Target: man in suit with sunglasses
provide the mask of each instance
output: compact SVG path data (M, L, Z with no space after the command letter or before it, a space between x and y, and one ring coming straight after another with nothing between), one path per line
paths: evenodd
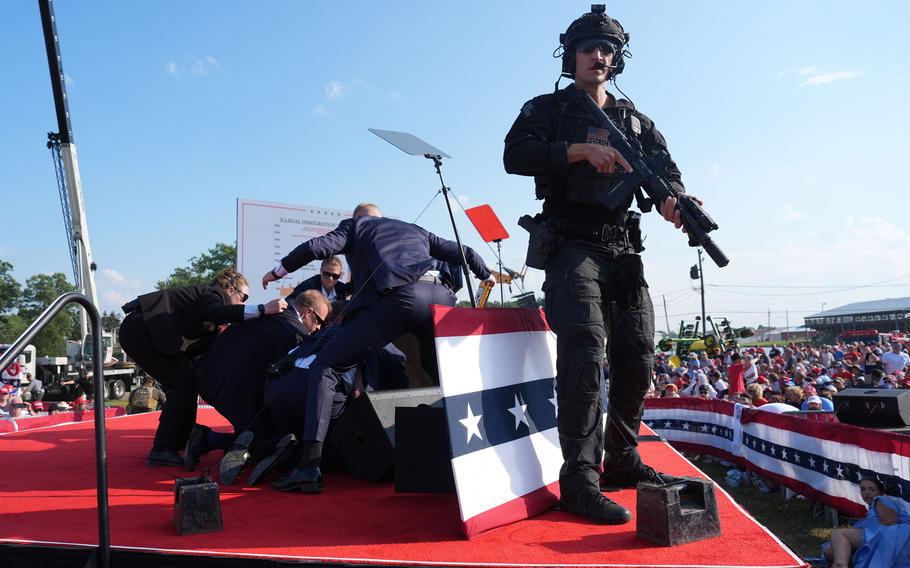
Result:
M288 303L293 302L300 293L307 290L316 290L321 292L330 303L339 300L344 300L351 296L350 284L341 281L341 277L344 275L342 262L335 255L323 260L320 273L304 280L285 298Z
M342 326L307 364L305 370L299 361L296 370L268 382L265 397L273 418L281 430L295 432L302 441L301 456L296 468L287 476L272 484L279 491L322 492L321 454L330 420L343 410L344 395L355 393L354 385L344 381L346 371L402 334L411 331L422 341L421 352L427 355L424 362L428 372L438 381L433 336L432 304L455 305L455 297L439 275L437 268L439 260L461 265L461 252L457 244L440 238L416 225L382 217L378 206L364 203L357 206L351 219L344 220L337 228L326 235L309 240L295 249L261 279L264 287L313 260L345 253L352 268L352 281L358 282L358 288L347 308ZM478 278L493 283L491 272L476 252L466 246L464 251L469 267Z

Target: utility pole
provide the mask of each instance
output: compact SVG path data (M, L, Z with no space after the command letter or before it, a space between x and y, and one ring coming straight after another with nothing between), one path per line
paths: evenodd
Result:
M770 330L771 328L771 311L769 307L768 312L768 321L767 326Z
M787 333L789 338L789 310L785 310L785 318L786 316L785 323L786 327L785 328L785 333Z
M668 336L670 336L672 332L669 321L668 316L666 299L665 295L662 295L663 300L663 304L665 315L665 319L667 328Z

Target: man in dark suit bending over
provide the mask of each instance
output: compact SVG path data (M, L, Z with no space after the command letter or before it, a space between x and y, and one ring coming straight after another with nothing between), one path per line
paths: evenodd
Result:
M287 476L273 483L274 488L284 491L320 492L324 486L320 467L322 447L331 418L339 413L344 397L337 394L352 392L342 377L345 371L402 334L411 331L420 339L426 370L438 381L430 304L454 306L455 297L438 276L430 274L441 260L460 265L461 255L457 244L440 238L416 225L382 217L378 207L372 204L361 204L355 209L353 218L344 220L337 228L326 235L309 240L296 248L262 278L263 287L314 260L344 253L352 267L352 281L357 284L340 330L328 340L306 369L298 368L267 383L265 400L279 429L300 433L303 442L301 458L296 468ZM465 254L469 267L478 278L493 282L491 272L476 252L465 246Z
M286 301L277 299L261 305L243 305L248 298L249 286L244 276L232 269L224 269L211 285L190 285L158 291L142 295L124 305L122 309L127 314L120 326L119 339L122 348L143 370L154 377L166 390L167 398L147 461L149 465L183 465L184 459L178 453L186 444L195 421L197 392L192 360L202 354L214 341L219 331L219 325L280 313L286 309Z
M218 336L205 355L195 362L199 394L232 424L235 433L221 433L199 424L194 425L184 456L184 464L191 472L201 456L209 451L217 449L225 450L225 457L221 462L220 480L223 485L230 485L243 468L247 458L258 459L271 452L278 433L274 431L267 412L262 412L264 386L269 365L279 360L307 336L318 331L329 312L329 303L320 292L309 290L301 293L287 309L279 314L232 324Z

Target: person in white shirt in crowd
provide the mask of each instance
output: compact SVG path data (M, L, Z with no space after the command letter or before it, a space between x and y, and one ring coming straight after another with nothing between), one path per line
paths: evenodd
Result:
M819 365L825 370L830 369L834 362L834 356L831 351L828 345L823 345L820 350L818 360Z
M886 374L891 375L898 371L903 371L906 366L910 364L910 355L903 351L899 342L895 341L891 343L891 351L883 354L880 359L883 365Z
M745 385L749 385L757 380L759 374L758 369L754 362L754 359L752 355L747 354L743 356L743 380Z
M698 397L701 395L701 387L707 387L708 398L713 399L717 397L717 391L708 382L707 375L703 372L697 372L695 375L695 380L690 383L681 393L681 396Z
M729 384L723 377L720 372L716 370L709 371L709 378L714 379L714 388L717 393L717 398L721 398L725 397L729 389Z

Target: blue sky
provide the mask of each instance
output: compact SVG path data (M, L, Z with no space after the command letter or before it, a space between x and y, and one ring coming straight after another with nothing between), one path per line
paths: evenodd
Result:
M367 131L370 127L413 132L453 156L444 166L445 180L466 207L489 202L513 237L502 244L505 265L520 269L527 239L516 223L519 215L539 211L530 179L504 174L501 161L503 137L526 99L552 90L560 65L551 56L560 32L591 5L583 2L521 1L440 3L410 2L133 2L56 0L55 6L102 308L114 309L218 241L234 241L236 197L347 209L362 201L377 201L387 214L413 222L438 190L438 180L429 161L405 155ZM854 301L910 296L910 231L907 227L906 180L910 41L906 29L910 3L817 1L701 2L613 1L607 9L631 34L632 55L618 84L665 134L689 192L700 197L722 228L713 234L732 261L724 270L705 264L709 312L751 325L795 323L808 314ZM0 185L4 214L0 257L14 264L16 278L70 269L46 131L57 130L37 3L23 0L0 5L0 49L5 61L0 92ZM661 329L664 296L672 328L701 309L687 274L697 253L654 213L646 216L646 269ZM440 236L453 237L440 196L417 221ZM458 209L457 218L463 237L493 265L494 256ZM524 286L539 293L543 273L530 269Z

